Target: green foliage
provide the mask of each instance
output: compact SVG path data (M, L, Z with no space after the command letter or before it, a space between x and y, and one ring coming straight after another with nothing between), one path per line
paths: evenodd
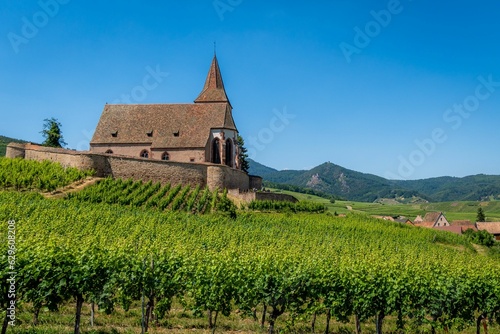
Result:
M294 212L325 213L326 209L325 205L319 203L307 201L299 201L295 203L287 201L256 200L249 203L248 208L252 210L265 211L275 211L280 212L289 211Z
M63 168L60 164L48 161L41 162L32 160L18 159L0 158L0 189L7 189L12 188L16 190L32 190L51 191L94 174L94 171L81 171L75 168Z
M250 159L250 173L261 176L265 181L266 186L276 188L280 187L295 186L301 188L311 188L315 191L331 195L337 198L342 198L353 201L370 202L384 198L389 198L404 202L410 199L421 199L433 202L460 201L500 200L500 176L494 175L474 175L461 178L451 177L442 177L419 180L390 180L374 175L359 172L347 169L329 162L320 165L310 170L285 170L279 171L262 165ZM295 189L285 189L300 192L303 192Z
M221 197L216 190L212 193L208 188L201 189L199 185L193 189L188 185L184 187L180 184L173 187L169 184L162 186L158 183L129 180L107 178L91 186L87 187L81 191L69 194L66 199L94 203L118 204L123 206L138 207L142 207L150 209L177 211L184 211L202 214L209 211L212 206L215 211L228 212L232 217L236 214L234 205L227 197L227 190Z
M157 316L163 316L169 311L172 299L176 296L183 300L185 308L200 314L227 315L238 310L245 314L263 304L268 306L268 324L282 328L281 315L286 312L288 321L294 321L308 314L329 312L334 319L347 320L355 314L363 321L378 315L394 316L400 327L430 324L437 328L474 324L478 314L488 314L488 318L495 322L500 310L500 263L497 259L476 252L465 237L445 232L392 223L353 214L343 218L324 215L243 213L232 219L217 215L199 216L178 212L137 209L131 205L123 206L68 200L49 200L32 193L0 192L0 221L16 220L16 264L19 304L27 302L56 309L65 301L78 299L95 302L104 310L111 311L116 304L126 308L140 300L142 293L157 306ZM118 189L130 188L135 182L113 180L112 185ZM1 261L6 264L7 242L1 242L0 247ZM6 277L7 266L1 266L0 277ZM1 229L0 238L6 240L7 229ZM28 313L29 307L18 311ZM2 280L2 290L7 282Z
M40 132L45 139L41 145L51 147L60 148L67 145L64 141L61 128L62 126L60 122L56 119L52 117L52 118L48 119L44 119L43 130Z
M486 218L483 210L482 207L479 207L477 211L476 221L479 222L485 222L485 220Z
M236 143L239 149L239 153L238 157L242 172L243 171L248 174L249 168L248 156L243 137L242 137L238 134L237 136Z
M227 196L227 189L224 189L222 197L220 199L217 204L217 211L225 214L234 219L236 218L236 206Z
M494 237L493 235L484 230L476 231L472 229L467 229L464 233L464 234L472 243L484 246L491 247L495 244Z
M324 192L309 188L294 185L286 184L275 183L267 181L264 181L263 184L264 187L278 189L295 192L305 194L312 195L327 199L334 202L330 203L334 203L336 199L342 199L332 195Z

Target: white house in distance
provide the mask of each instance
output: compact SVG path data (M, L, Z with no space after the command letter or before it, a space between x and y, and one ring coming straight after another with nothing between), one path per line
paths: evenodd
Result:
M413 223L415 226L428 227L428 228L441 227L450 226L449 222L443 213L444 212L428 212L430 213L426 213L426 214L423 218L419 215L416 217Z

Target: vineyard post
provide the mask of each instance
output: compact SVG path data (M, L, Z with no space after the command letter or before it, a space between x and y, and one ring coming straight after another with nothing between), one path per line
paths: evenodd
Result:
M487 316L485 313L481 313L476 320L476 334L480 334L481 332L481 324L483 321L484 333L487 334Z
M141 334L144 334L145 332L145 316L144 303L145 299L144 290L144 282L142 282L141 287ZM144 257L143 262L143 264L142 269L144 274L145 268L146 259ZM143 279L144 281L144 276Z
M81 333L80 332L80 328L81 312L84 300L83 295L80 293L79 292L76 296L76 305L75 324L74 333L77 334Z
M91 308L90 323L91 327L94 327L95 308L95 303L93 300L91 303Z
M331 312L330 308L327 309L326 318L326 325L325 334L328 334L329 333L329 329L331 316ZM314 333L314 329L313 327L313 331ZM316 313L315 314L316 316Z
M361 324L359 316L356 314L354 315L355 327L355 333L357 334L361 334Z
M147 332L149 327L149 322L151 318L152 320L155 303L154 301L155 299L155 285L153 282L152 284L148 284L148 301L146 305L145 326L145 332ZM154 281L154 258L152 254L151 258L151 262L150 266L151 272L151 277L148 277L148 283L151 283L150 279Z
M263 307L261 322L261 328L264 328L266 319L267 306L264 302Z
M315 325L317 314L317 313L315 310L313 316L311 323L311 332L314 333L315 331Z

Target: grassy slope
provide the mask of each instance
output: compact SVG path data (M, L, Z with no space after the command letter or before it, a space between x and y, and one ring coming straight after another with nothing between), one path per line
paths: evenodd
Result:
M471 201L453 202L426 203L418 204L389 204L371 203L348 201L337 201L333 204L328 200L320 197L288 191L274 190L295 196L298 200L305 200L317 202L325 204L328 208L330 212L345 213L350 211L347 207L351 207L353 211L363 212L370 215L405 216L413 220L418 214L423 215L427 212L434 211L440 211L444 212L448 220L468 220L475 221L477 210L481 205L486 215L488 221L500 221L500 201L482 202Z
M62 305L60 312L55 313L43 308L39 318L41 322L36 332L30 324L32 317L32 304L26 303L17 315L20 321L18 326L11 328L13 333L40 333L49 334L72 333L72 323L74 319L74 302L67 302ZM82 327L85 333L113 334L118 333L140 333L140 303L135 301L130 311L126 312L118 306L112 315L106 315L101 309L96 314L96 326L91 330L88 324L90 310L88 303L85 303L82 318ZM176 299L172 310L165 319L160 320L161 327L152 326L149 333L208 333L206 319L194 316L192 312L188 310ZM264 333L266 330L261 330L257 321L253 321L250 317L242 318L238 312L232 312L229 317L219 316L217 332ZM370 209L387 207L387 205L342 201L332 204L327 200L314 196L298 194L301 199L312 201L322 201L331 205L331 209L347 212L346 205L352 205L354 209ZM345 324L332 320L331 329L335 333L354 332L353 321ZM303 333L310 332L309 324L311 319L305 315L304 319L299 319L291 329ZM384 328L388 331L396 327L394 316L388 316L384 323ZM324 332L325 315L318 315L316 333ZM363 332L374 333L374 321L371 319L363 324ZM279 325L283 328L290 319L289 314L284 314L280 319ZM125 207L116 210L112 207L116 215L123 214L128 217L127 210L136 211ZM469 334L474 332L474 328L469 327L460 332L453 329L451 333ZM489 334L500 334L498 324L489 328ZM63 234L67 233L72 234L75 230L71 227L58 231ZM104 205L89 205L98 208L112 208ZM47 204L64 202L50 202L46 200L41 201ZM57 211L51 211L56 207L52 206L50 212L55 212L55 216L58 217ZM338 222L340 228L345 220L341 219ZM256 215L260 217L274 217L271 215ZM450 247L460 247L460 244L451 244ZM228 226L233 226L238 223L230 222ZM347 234L356 232L346 229ZM244 231L248 238L248 231L246 227ZM312 215L311 218L315 219L319 215ZM74 226L85 226L85 224L77 224ZM302 218L307 218L307 215L301 215ZM243 224L246 226L247 221L243 220ZM431 247L446 247L442 245ZM259 316L262 314L259 307ZM73 213L73 217L79 217ZM405 226L405 230L411 228ZM290 224L291 228L296 225ZM254 224L260 223L256 220ZM234 235L232 232L227 235ZM103 220L109 222L107 218ZM268 226L264 224L267 230Z

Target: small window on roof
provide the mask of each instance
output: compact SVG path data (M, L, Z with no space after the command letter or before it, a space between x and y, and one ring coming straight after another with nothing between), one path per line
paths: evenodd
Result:
M118 133L118 131L113 131L115 132L111 132L112 137L117 137Z
M149 152L147 150L143 150L142 152L141 150L140 157L145 158L149 158Z
M190 162L195 162L195 158L190 158Z
M110 149L108 149L108 151L107 149L105 153L108 154L113 154L113 151Z
M174 137L179 137L179 131L173 133Z
M152 130L148 132L147 131L147 135L148 137L152 137L153 135L153 130Z
M170 160L170 158L168 152L163 152L162 156L161 157L162 160L166 161Z

